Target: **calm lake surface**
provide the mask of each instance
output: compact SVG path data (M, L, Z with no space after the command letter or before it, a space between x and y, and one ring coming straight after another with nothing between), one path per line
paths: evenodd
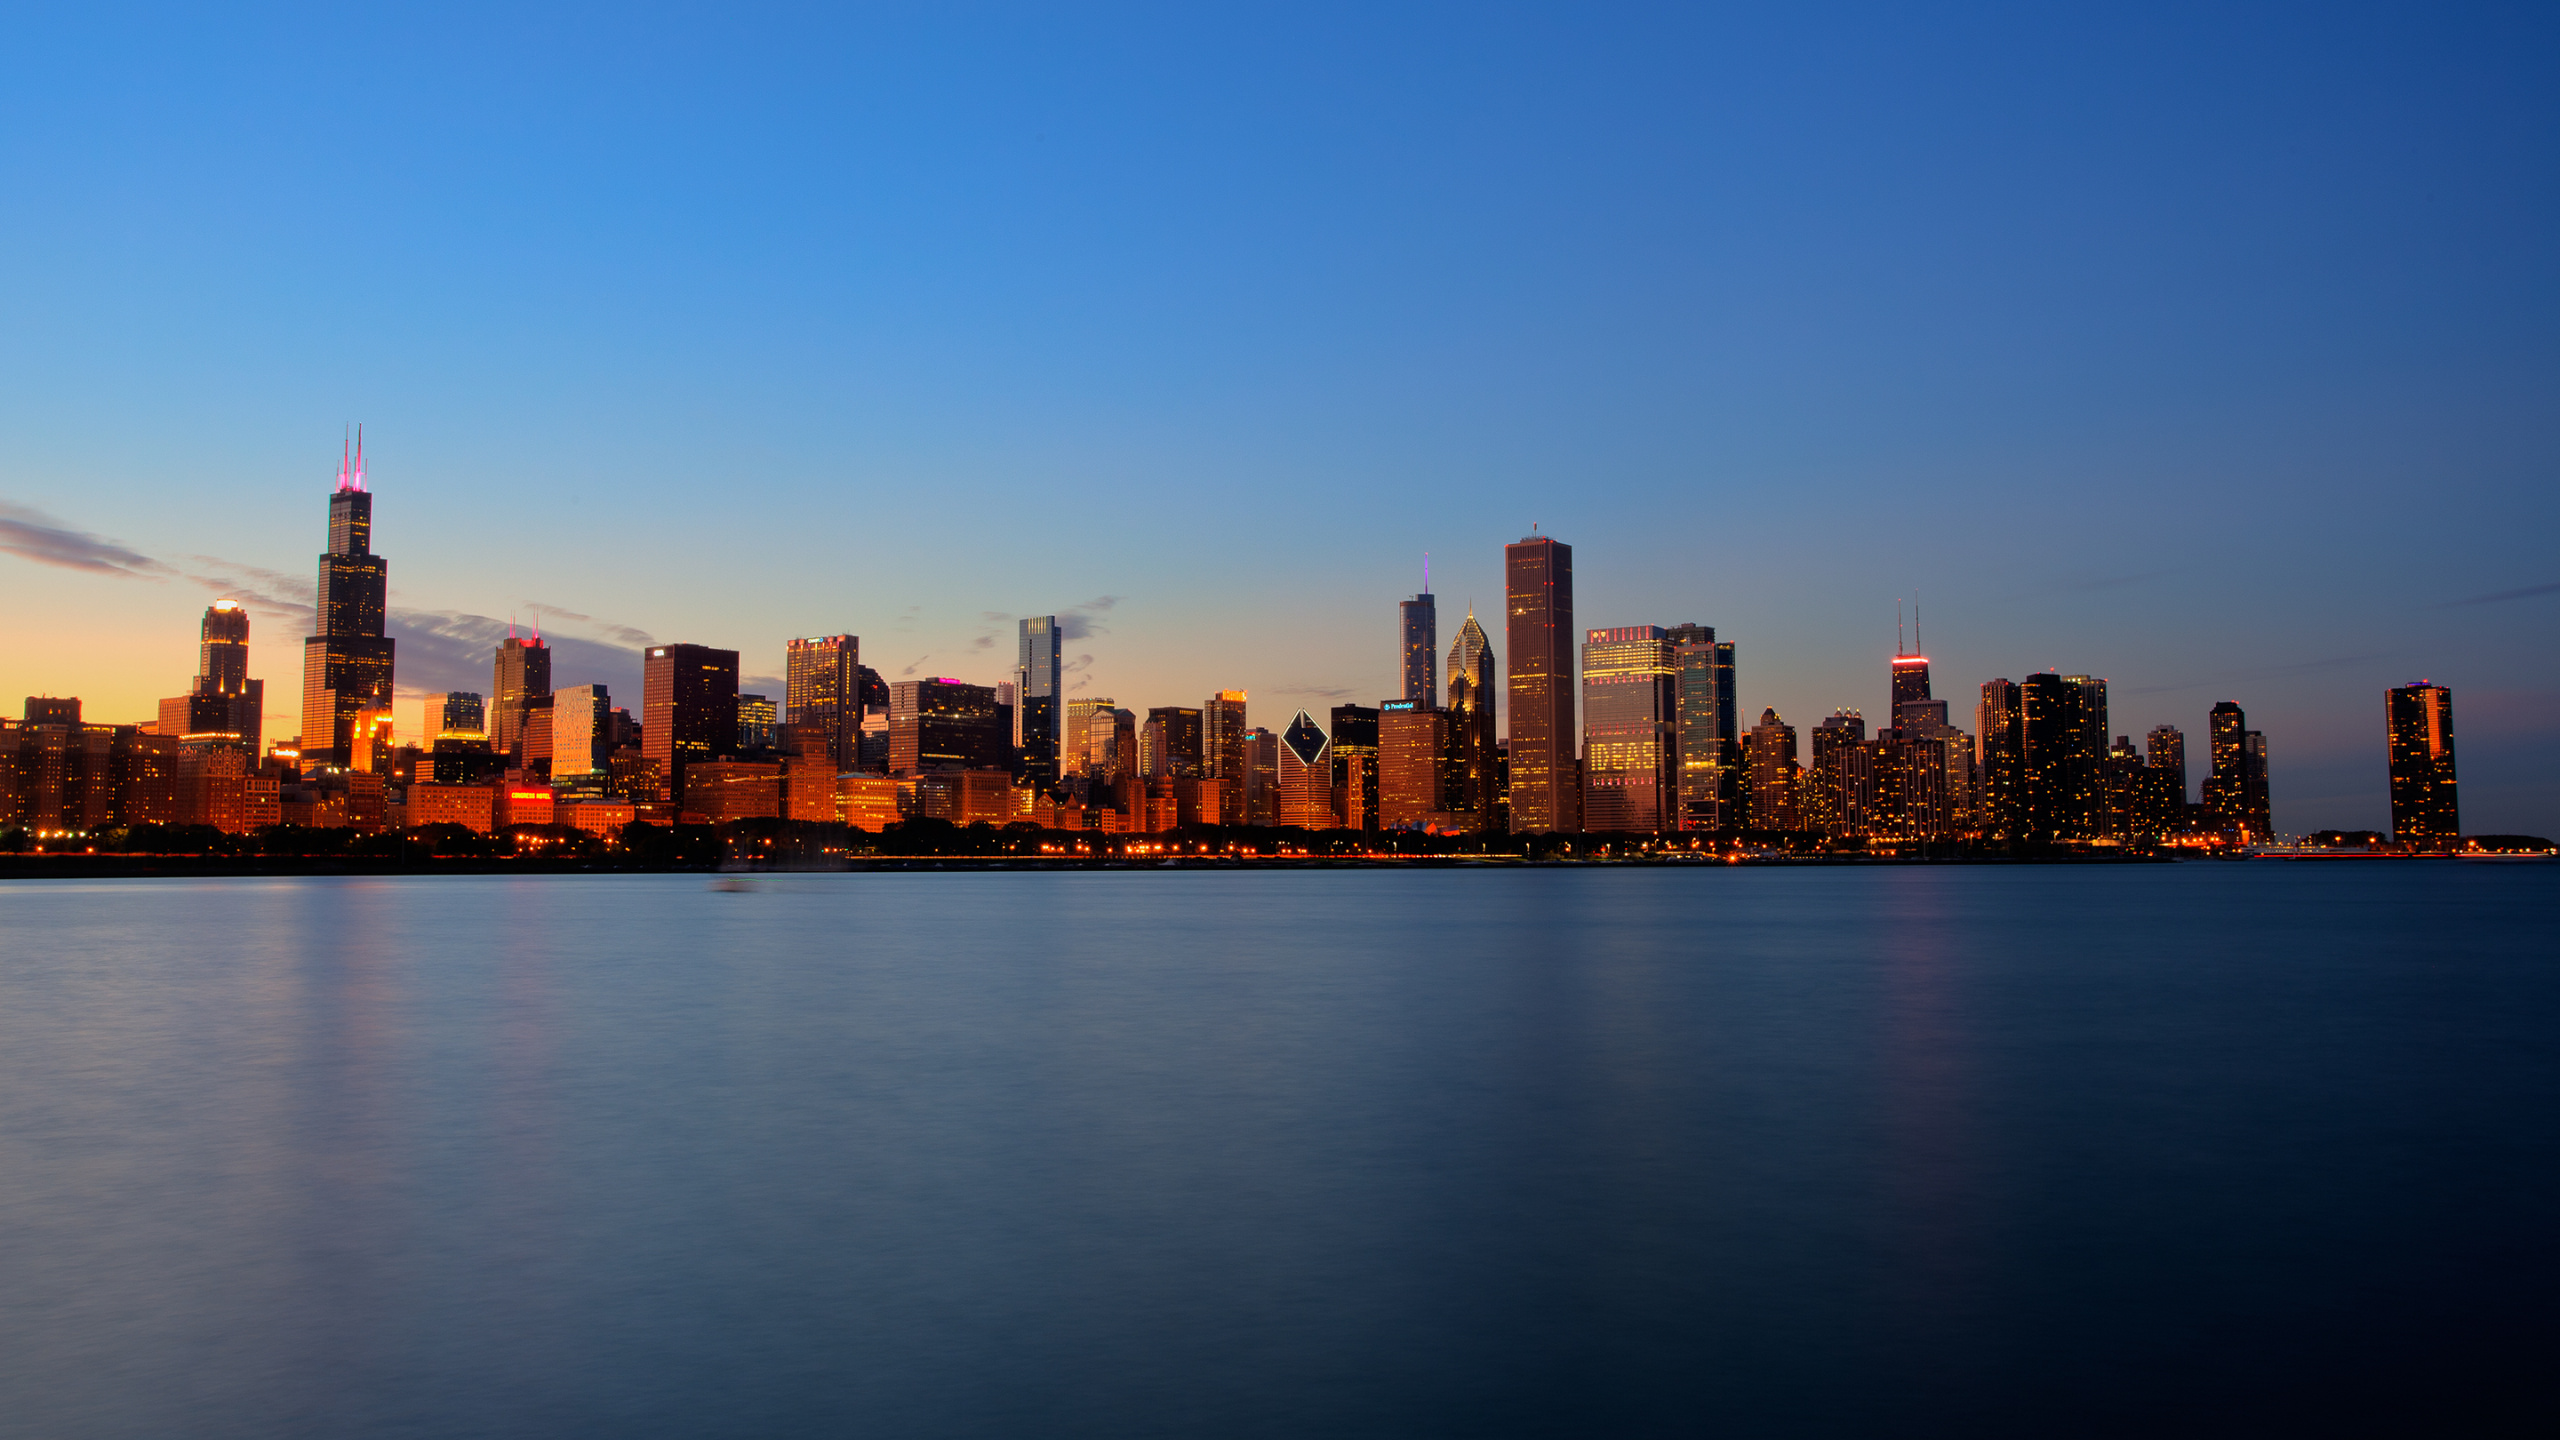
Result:
M778 877L753 894L713 893L699 876L38 882L0 884L0 1434L36 1436L937 1436L1883 1434L2553 1433L2560 1400L2560 866L2265 863L2144 867L911 874Z

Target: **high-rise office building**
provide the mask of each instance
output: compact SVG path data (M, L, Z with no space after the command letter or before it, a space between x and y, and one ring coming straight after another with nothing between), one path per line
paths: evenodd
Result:
M527 734L532 715L552 693L552 657L537 628L529 638L518 636L511 622L508 635L496 648L493 666L493 694L494 726L491 736L494 751L520 764L528 757Z
M1436 599L1427 586L1427 564L1424 590L1399 604L1400 666L1402 677L1402 698L1431 705L1439 694L1436 672L1437 658Z
M851 770L857 762L860 725L860 666L858 637L848 634L790 639L787 645L783 720L803 736L815 735L839 770Z
M1891 664L1891 685L1892 713L1898 716L1904 704L1931 700L1931 692L1928 660L1924 655L1898 653Z
M1414 831L1439 823L1448 786L1447 772L1449 751L1448 712L1409 700L1386 701L1379 707L1378 816L1381 828Z
M1506 828L1499 775L1499 752L1497 659L1471 608L1449 653L1447 721L1448 766L1444 806L1454 816L1464 816L1472 833L1494 833Z
M2386 690L2389 779L2394 840L2419 851L2453 849L2461 834L2457 791L2454 734L2449 688L2421 681Z
M1332 707L1330 740L1331 806L1335 823L1352 830L1379 829L1381 708L1345 704Z
M738 652L690 644L655 645L644 653L642 752L655 768L661 793L669 803L684 806L684 767L733 757L737 749Z
M2163 724L2153 728L2146 738L2146 754L2149 767L2163 773L2162 785L2173 794L2176 805L2183 807L2188 801L2183 733L2174 726Z
M1506 549L1506 599L1509 658L1507 686L1510 826L1513 833L1571 832L1582 829L1575 717L1577 692L1571 547L1535 533Z
M1655 625L1588 630L1582 652L1584 827L1591 830L1653 832L1679 828L1679 671L1668 631Z
M238 602L223 598L208 608L201 621L199 669L188 694L161 701L155 729L160 736L174 737L189 747L227 743L254 757L262 746L263 682L247 677L250 618Z
M1980 778L1980 798L1977 809L1977 828L1986 838L2014 842L2025 835L2027 786L2024 727L2024 697L2020 686L2003 678L1983 683L1977 710L1977 772Z
M1863 714L1854 708L1842 708L1820 722L1809 734L1812 757L1801 802L1805 827L1836 836L1861 837L1876 833L1874 751L1867 745Z
M2102 831L2101 763L2105 754L2106 706L2104 682L2085 676L2065 676L2047 672L2029 676L2022 689L2022 715L2025 833L2039 843L2092 839Z
M550 712L550 774L555 780L582 775L606 774L613 745L613 709L607 685L592 684L554 691Z
M484 698L475 692L450 691L444 694L438 705L438 723L434 733L437 738L470 738L485 739L487 735Z
M1054 788L1062 773L1060 758L1064 699L1062 656L1062 630L1054 615L1023 618L1018 622L1014 737L1020 774L1042 790Z
M1278 824L1285 826L1312 829L1333 828L1332 771L1328 755L1330 736L1302 708L1279 738L1278 768Z
M1720 823L1718 804L1724 758L1723 708L1719 698L1719 671L1730 666L1730 646L1718 646L1713 627L1689 623L1671 627L1667 633L1675 667L1678 726L1676 763L1678 776L1677 825L1685 830L1714 830Z
M775 745L779 720L779 709L767 695L742 693L738 698L738 745L741 750L769 750Z
M2235 701L2218 702L2209 713L2210 770L2203 783L2204 807L2216 829L2262 842L2271 835L2271 817L2267 781L2264 734L2247 729L2244 711Z
M1265 827L1279 825L1279 758L1282 745L1279 737L1265 727L1255 727L1246 732L1246 759L1247 775L1245 823Z
M1204 759L1210 776L1220 781L1219 812L1216 823L1230 826L1246 824L1253 769L1248 744L1247 691L1223 689L1203 703Z
M889 768L892 775L907 776L938 769L1010 769L1009 738L1010 722L993 687L969 684L951 677L893 682L890 687Z
M1079 696L1065 702L1060 745L1062 773L1080 775L1088 773L1092 767L1095 716L1103 717L1105 734L1104 747L1106 755L1112 742L1108 737L1114 718L1115 703L1109 696Z
M358 727L369 717L392 709L395 642L385 635L387 562L369 550L372 509L359 443L352 455L343 452L337 487L330 500L329 549L319 558L315 634L305 640L300 761L305 770L349 764Z
M1147 778L1200 779L1205 773L1203 710L1191 707L1151 707L1148 712L1148 724L1156 728L1159 737L1157 752L1149 758L1155 763Z
M1752 793L1751 809L1753 827L1766 830L1796 830L1802 828L1797 738L1795 727L1785 724L1774 708L1767 708L1744 742Z

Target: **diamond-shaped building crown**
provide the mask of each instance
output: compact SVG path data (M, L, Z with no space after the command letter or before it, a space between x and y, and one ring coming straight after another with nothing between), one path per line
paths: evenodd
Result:
M1322 757L1328 743L1327 733L1302 708L1281 738L1304 767L1314 767Z

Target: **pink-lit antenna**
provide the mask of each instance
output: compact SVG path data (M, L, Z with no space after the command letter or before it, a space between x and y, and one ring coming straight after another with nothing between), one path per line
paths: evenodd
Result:
M1429 559L1428 552L1423 552L1423 574L1422 593L1426 594L1430 593L1429 566Z
M1897 620L1897 658L1903 657L1907 652L1904 645L1904 625L1901 601L1898 597L1896 602Z
M1920 618L1920 603L1915 592L1912 601L1912 640L1914 653L1925 655L1925 647L1921 639Z

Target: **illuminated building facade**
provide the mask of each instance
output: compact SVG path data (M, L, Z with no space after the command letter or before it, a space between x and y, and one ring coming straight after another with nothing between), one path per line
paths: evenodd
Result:
M889 765L891 775L908 776L930 769L1000 769L1010 773L1009 737L1010 721L993 687L969 684L949 677L891 683Z
M742 693L737 700L738 745L741 750L771 750L776 743L779 712L775 703L766 695Z
M1357 831L1379 829L1380 781L1380 708L1345 704L1331 710L1330 759L1331 774L1330 801L1334 824Z
M815 736L820 749L840 769L852 769L857 761L860 724L860 666L858 637L848 634L790 639L787 646L783 722L800 728L805 754L809 737Z
M2210 770L2203 783L2204 808L2215 830L2261 842L2271 835L2271 809L2268 792L2264 735L2247 728L2243 709L2234 701L2218 702L2209 713Z
M2105 682L2085 676L2066 676L2047 672L2030 675L2022 688L2023 787L2024 835L2039 844L2094 839L2102 830L2101 766L2107 722Z
M1676 823L1680 829L1710 831L1718 828L1726 739L1721 679L1730 666L1730 646L1718 646L1713 627L1689 623L1672 627L1667 631L1676 677L1676 758L1677 780Z
M1247 791L1244 823L1267 827L1279 824L1279 774L1281 743L1279 737L1265 727L1254 727L1246 732Z
M2419 851L2453 849L2461 833L2456 781L2454 732L2449 688L2421 681L2386 690L2389 778L2394 840Z
M1023 618L1018 622L1015 709L1012 723L1018 774L1042 790L1053 790L1061 777L1060 755L1063 714L1062 630L1054 615Z
M1402 698L1429 704L1437 697L1438 689L1436 672L1437 658L1436 598L1428 589L1427 576L1424 590L1399 604L1399 657L1402 680Z
M2146 756L2148 766L2165 776L2161 783L2173 793L2175 804L2182 810L2189 800L2185 762L2183 733L2173 726L2163 724L2153 728L2146 738ZM2176 828L2183 828L2181 821Z
M529 758L528 738L535 712L552 693L551 651L537 631L529 637L517 636L511 623L508 636L496 647L493 665L493 725L491 736L493 750L520 765Z
M1278 803L1278 825L1311 829L1332 829L1335 823L1332 801L1332 768L1329 762L1329 735L1303 708L1279 737L1277 761Z
M662 785L666 803L684 806L687 768L719 760L736 754L738 652L691 644L652 646L644 655L642 751Z
M329 550L320 557L315 612L317 633L305 640L300 757L305 769L347 765L360 718L392 710L395 643L385 635L387 562L369 551L373 496L366 489L360 442L352 455L343 455L336 491L330 498Z
M1578 759L1574 752L1576 699L1574 602L1571 547L1536 533L1506 548L1510 810L1512 833L1572 832L1581 829Z
M1204 711L1193 707L1152 707L1148 712L1147 727L1154 735L1151 753L1144 754L1142 768L1148 779L1199 779L1206 773Z
M1446 807L1452 814L1467 817L1463 828L1476 833L1494 833L1506 828L1498 776L1499 750L1497 660L1471 608L1450 651L1447 712L1449 770L1446 787Z
M1378 817L1381 829L1418 830L1433 826L1448 788L1446 771L1449 752L1448 712L1427 704L1397 699L1379 706Z
M1975 825L1984 837L2006 842L2024 838L2026 821L2026 770L2024 724L2024 696L2020 686L2004 678L1983 683L1977 708L1976 768L1980 783Z
M1582 650L1584 827L1591 830L1652 832L1679 829L1679 671L1668 631L1654 625L1589 630Z
M1800 801L1801 776L1795 727L1785 724L1774 708L1768 708L1747 736L1744 746L1752 795L1751 804L1752 826L1764 830L1796 830L1802 828Z
M1232 826L1247 823L1252 767L1248 747L1247 691L1222 689L1202 706L1204 759L1210 777L1220 781L1219 812L1213 823Z
M1874 814L1876 808L1874 752L1867 744L1864 718L1860 711L1844 707L1818 723L1809 734L1812 758L1801 800L1803 826L1835 836L1864 837L1875 833Z
M218 600L205 612L200 629L199 669L188 694L159 702L156 732L191 745L232 744L255 756L262 745L263 682L247 677L250 618L237 601Z
M550 776L556 780L583 775L601 775L607 771L613 744L613 709L607 686L599 684L572 687L554 692L551 710Z

